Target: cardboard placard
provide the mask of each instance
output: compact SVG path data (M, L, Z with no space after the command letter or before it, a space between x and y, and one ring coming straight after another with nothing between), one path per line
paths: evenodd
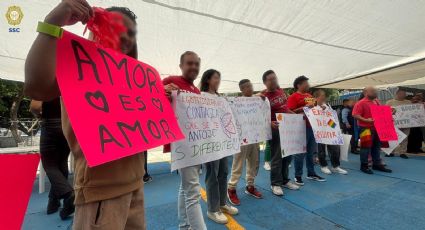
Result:
M397 140L397 133L396 133L392 115L392 110L390 106L384 105L371 105L370 108L373 120L374 120L374 127L375 127L378 134L380 140L382 141L386 141Z
M299 114L293 114L277 113L276 116L277 120L279 123L279 131L281 147L283 151L283 157L284 157L296 154L303 153L307 152L306 141L306 123L303 115Z
M145 150L181 139L183 135L178 125L172 108L165 94L161 80L158 73L153 67L110 49L99 48L95 43L65 31L62 38L57 41L57 79L61 93L71 124L81 148L90 167L112 161L141 152Z
M173 100L175 103L175 111L180 125L186 138L180 141L171 144L171 171L190 166L196 165L220 159L227 156L240 152L240 141L235 119L229 104L225 98L206 94L179 93L178 95L173 94Z
M336 111L331 108L328 105L325 110L320 107L321 106L317 106L312 108L304 107L304 112L307 117L308 118L314 133L315 139L317 143L327 144L332 145L344 145L344 139L341 130L338 118Z
M417 103L419 104L415 104L401 105L392 107L395 111L394 116L393 114L394 123L397 128L402 128L421 127L425 126L425 113L424 104Z
M229 103L236 121L236 124L239 135L240 135L241 145L246 145L250 144L257 143L271 139L271 114L270 105L268 99L264 100L259 97L228 97L227 99Z
M406 138L407 138L407 135L400 130L401 129L396 128L396 131L398 139L395 141L389 141L389 147L387 148L381 148L381 150L385 152L387 155L391 154L398 145Z

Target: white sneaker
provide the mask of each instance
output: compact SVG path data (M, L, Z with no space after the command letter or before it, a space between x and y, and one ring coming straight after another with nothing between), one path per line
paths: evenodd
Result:
M227 217L221 212L207 212L207 214L208 218L209 218L215 222L221 224L226 224L228 221Z
M331 168L332 172L333 172L345 175L349 173L345 170L339 167L335 167L337 168Z
M270 171L271 170L271 166L269 161L268 163L267 160L264 164L264 166L263 166L266 171Z
M271 186L272 192L273 194L277 196L283 196L283 191L281 187L279 186L272 186L274 185Z
M227 204L225 205L220 207L221 211L230 215L236 215L238 214L238 210L237 208Z
M327 175L331 174L332 174L332 173L326 165L325 167L321 167L321 172L325 174L329 174Z
M291 190L299 190L300 188L301 187L297 185L290 181L289 181L284 185L282 186Z

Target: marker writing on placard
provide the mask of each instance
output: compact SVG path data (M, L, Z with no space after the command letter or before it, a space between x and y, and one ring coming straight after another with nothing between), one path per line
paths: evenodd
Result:
M135 134L140 137L136 140L138 141L142 140L144 143L149 144L149 140L146 136L146 134L156 139L161 139L164 137L168 139L175 138L175 134L171 131L167 121L163 119L161 119L158 124L151 120L148 120L144 127L137 119L132 126L123 122L117 122L116 125L118 128L122 137L124 137L125 141L126 141L125 145L116 138L112 133L106 126L101 124L99 127L99 135L102 153L104 153L106 144L113 144L117 145L122 148L128 147L132 147L134 143L130 142L135 138L130 139L129 136L131 134L133 138Z
M131 77L129 74L128 61L128 57L124 57L118 62L106 51L102 49L98 48L97 51L102 58L107 71L109 80L112 86L114 83L111 69L114 65L118 71L124 71L126 78L126 82L129 89L132 89L134 84L138 88L143 88L146 84L147 80L151 94L155 89L156 93L160 92L157 87L156 83L157 79L155 74L153 70L148 67L144 69L141 64L138 64L133 68ZM103 84L98 72L98 67L88 53L84 48L79 42L75 40L71 40L71 43L78 69L79 76L78 77L79 80L84 80L84 73L87 73L87 71L83 71L83 66L87 65L91 68L96 80L99 84Z

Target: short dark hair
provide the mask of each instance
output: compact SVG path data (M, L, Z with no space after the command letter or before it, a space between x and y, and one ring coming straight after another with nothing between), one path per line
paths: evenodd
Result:
M113 12L117 12L127 16L132 21L136 24L137 24L136 21L137 17L133 11L126 7L121 7L113 6L105 9L107 10L105 11ZM137 42L136 42L133 48L127 55L136 59L138 58L138 55Z
M343 99L343 104L351 100L349 99Z
M303 75L298 77L297 77L294 81L293 85L295 90L298 90L298 85L304 83L302 82L307 81L310 79Z
M133 22L137 24L136 21L137 17L134 12L130 10L130 9L126 7L121 7L113 6L105 9L108 11L113 12L118 12L123 14L130 18Z
M220 77L222 77L221 76L220 72L214 69L208 69L203 73L200 84L200 91L205 92L207 92L209 89L209 85L208 81L212 78L213 75L217 73ZM218 94L217 91L216 93Z
M190 55L197 55L195 52L191 51L185 51L182 55L181 53L180 60L180 64L182 64L185 56Z
M246 83L250 82L250 80L248 79L243 79L239 81L239 86L240 86Z
M326 92L324 90L320 89L316 89L313 93L313 95L316 99L321 93L324 93L326 97Z
M262 80L264 84L265 83L267 79L267 76L271 75L269 74L274 74L276 73L272 70L268 70L264 72L262 76Z

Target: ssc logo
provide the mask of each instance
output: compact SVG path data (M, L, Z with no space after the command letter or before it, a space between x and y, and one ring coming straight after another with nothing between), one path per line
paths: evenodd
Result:
M10 33L15 32L20 32L20 28L9 28L9 32L12 32Z
M10 6L7 11L6 14L6 18L9 24L13 26L16 26L20 24L23 18L23 12L22 12L20 7L18 6Z
M20 24L24 16L22 11L20 7L18 6L10 6L7 11L5 15L9 25L14 26L16 26ZM19 28L13 27L15 28L9 28L9 32L20 32L20 28Z

